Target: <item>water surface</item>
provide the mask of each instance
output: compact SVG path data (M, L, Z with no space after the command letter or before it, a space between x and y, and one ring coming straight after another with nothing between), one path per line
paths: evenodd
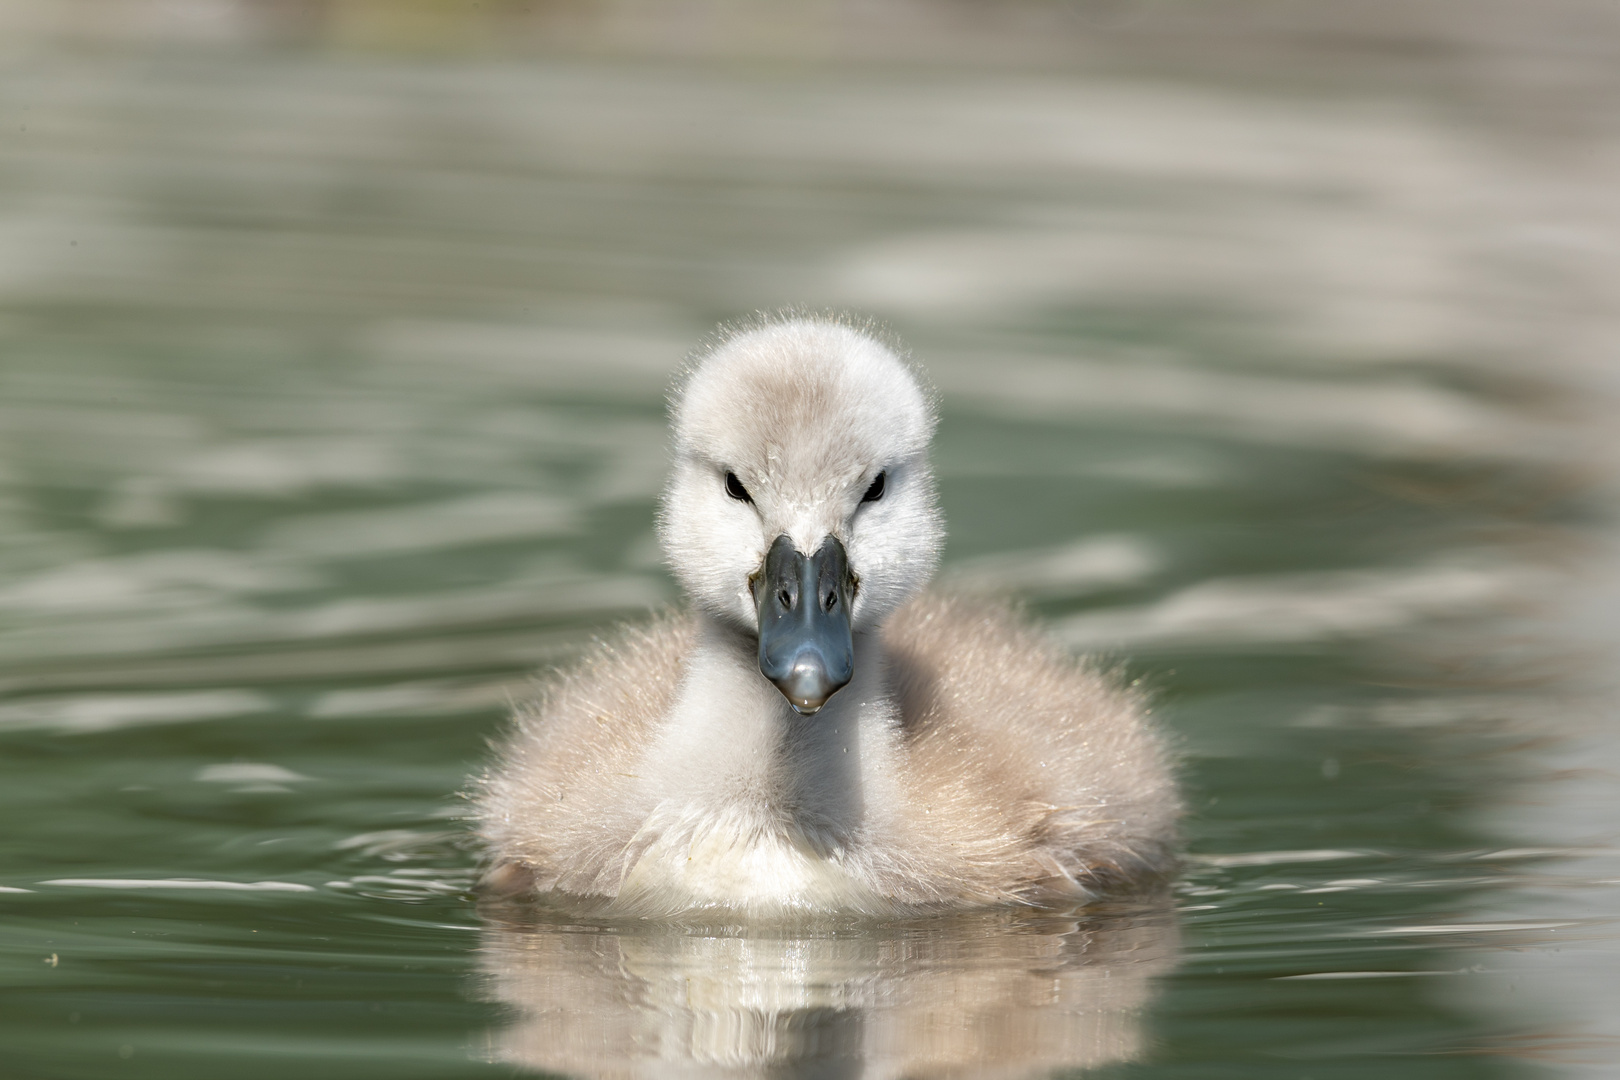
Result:
M531 1067L616 1075L1018 1075L1066 1067L1110 1075L1511 1077L1603 1069L1616 1055L1613 699L1600 675L1614 646L1605 440L1592 404L1612 387L1592 357L1618 248L1588 172L1526 154L1518 136L1388 95L1303 96L1134 76L939 70L724 69L629 61L426 61L302 52L17 52L0 76L0 819L0 1057L10 1075L75 1076L500 1076ZM786 304L855 307L885 319L911 344L942 392L939 444L950 587L1017 594L1070 646L1119 659L1150 685L1181 750L1188 801L1186 872L1166 903L797 931L575 924L538 911L478 906L462 792L527 680L613 624L678 600L651 535L669 374L715 322Z

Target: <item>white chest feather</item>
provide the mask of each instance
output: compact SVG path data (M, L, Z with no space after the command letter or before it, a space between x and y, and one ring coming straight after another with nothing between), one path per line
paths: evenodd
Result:
M806 911L884 911L888 908L874 886L862 845L883 828L892 805L896 757L894 707L880 691L882 665L874 644L856 639L856 678L812 719L793 717L780 693L759 676L756 654L729 647L717 636L703 640L689 661L685 683L660 732L636 768L650 811L625 851L625 869L614 906L629 914L666 914L698 908L726 908L760 913Z
M722 907L764 914L835 910L880 912L886 905L881 897L854 871L842 850L826 839L810 835L793 823L763 820L762 815L739 807L723 813L667 812L657 814L639 839L644 844L626 873L615 906L628 912L648 913Z

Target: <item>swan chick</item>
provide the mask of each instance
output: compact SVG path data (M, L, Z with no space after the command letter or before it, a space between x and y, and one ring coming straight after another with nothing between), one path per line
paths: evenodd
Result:
M945 535L928 453L936 415L908 364L873 337L839 321L790 317L734 331L697 361L673 400L673 465L659 514L659 540L690 609L596 643L575 667L554 676L517 722L476 794L489 889L629 916L860 914L884 916L994 904L1069 904L1162 881L1172 865L1179 802L1166 750L1137 692L1061 651L1005 608L926 593Z

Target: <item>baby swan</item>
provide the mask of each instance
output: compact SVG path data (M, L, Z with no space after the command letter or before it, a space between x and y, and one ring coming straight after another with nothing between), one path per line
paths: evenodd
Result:
M971 905L1066 903L1159 880L1170 866L1178 801L1165 750L1134 693L1065 655L1003 610L921 594L936 565L944 531L926 451L936 418L906 364L877 341L842 323L798 318L750 327L720 342L693 370L673 405L674 463L659 516L662 546L694 609L601 643L517 716L517 726L476 796L493 893L527 893L610 914L657 917L710 913L761 917L832 912L895 915Z

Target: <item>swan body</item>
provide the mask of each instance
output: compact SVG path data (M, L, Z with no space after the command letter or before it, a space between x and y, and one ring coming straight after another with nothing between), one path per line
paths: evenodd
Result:
M842 912L885 916L976 905L1076 902L1160 880L1172 864L1178 800L1165 749L1135 691L1062 653L1004 608L925 593L944 535L927 454L935 417L906 363L872 337L839 322L797 318L759 324L726 337L691 370L673 405L674 465L659 517L662 544L692 609L596 643L577 666L552 678L537 702L518 710L515 728L476 793L491 892L526 893L626 916L671 917L704 911L764 916Z

